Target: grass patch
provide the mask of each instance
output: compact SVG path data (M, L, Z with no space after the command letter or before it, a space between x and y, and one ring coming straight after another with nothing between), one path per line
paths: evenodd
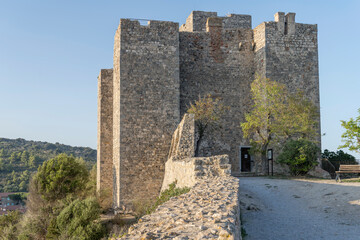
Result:
M240 212L240 216L241 228L241 235L243 240L247 235L248 235L246 231L246 230L243 225L244 222L243 217L243 216Z
M297 176L278 175L273 175L275 176L265 176L266 178L273 179L278 179L295 180L303 179L314 180L326 180L326 179L315 177L309 175Z
M360 178L352 178L350 179L341 179L341 182L360 182Z
M137 219L141 218L142 216L150 214L155 211L157 207L170 200L170 198L184 194L190 191L189 187L180 188L176 188L176 181L170 184L169 183L169 188L163 191L160 195L154 202L148 201L143 201L135 202L134 205L134 209L135 215Z
M142 216L150 214L155 211L158 206L164 203L169 200L173 197L181 195L190 191L190 188L186 187L182 188L176 188L176 181L170 184L168 189L162 192L158 198L154 201L148 200L137 201L133 202L133 209L135 217L135 221L127 221L123 219L123 216L119 215L114 218L109 224L108 229L111 229L109 234L108 239L116 239L125 236L133 224L137 223Z

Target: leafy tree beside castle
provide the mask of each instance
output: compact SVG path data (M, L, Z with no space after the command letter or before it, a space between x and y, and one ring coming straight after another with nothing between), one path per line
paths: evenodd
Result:
M53 144L45 142L33 141L29 141L22 139L12 139L0 138L0 192L17 192L28 191L28 185L30 177L44 161L51 159L60 153L64 153L78 157L82 157L86 162L88 169L96 162L96 151L90 148L80 147L73 147L57 143Z
M268 162L266 152L269 145L273 145L279 143L284 143L291 138L311 138L317 135L318 119L318 108L300 92L292 94L287 91L285 85L261 76L257 75L255 80L251 83L251 91L253 104L251 111L245 115L245 122L241 123L241 127L245 138L249 139L253 147L253 149L261 154L262 172L266 174L268 167Z
M220 127L220 120L223 115L228 108L222 103L219 97L214 98L209 94L203 98L199 97L199 99L193 103L191 103L190 107L187 112L194 115L195 119L195 124L197 128L198 134L198 138L196 144L195 152L195 156L199 156L199 150L201 143L203 140L205 135L210 132Z
M303 139L293 140L291 139L285 143L282 151L279 155L277 161L278 163L285 164L289 167L290 173L295 176L301 175L305 175L312 168L318 164L317 160L317 156L320 150L320 148L314 143L310 141Z
M341 148L349 148L350 151L354 151L360 153L360 108L359 110L358 108L359 116L354 119L352 118L351 117L349 121L341 121L341 126L345 128L346 131L342 134L342 142L343 140L344 144L338 147Z
M84 161L78 158L64 154L60 154L54 158L46 161L39 167L38 171L33 177L30 186L30 191L27 202L27 211L23 217L16 223L17 235L18 239L101 239L106 232L105 228L99 221L101 208L95 196L96 189L94 179L95 175L88 171Z

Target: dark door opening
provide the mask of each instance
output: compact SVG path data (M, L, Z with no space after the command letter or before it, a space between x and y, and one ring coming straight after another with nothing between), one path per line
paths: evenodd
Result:
M251 172L251 157L249 153L250 147L242 147L240 148L241 162L241 171L244 172Z

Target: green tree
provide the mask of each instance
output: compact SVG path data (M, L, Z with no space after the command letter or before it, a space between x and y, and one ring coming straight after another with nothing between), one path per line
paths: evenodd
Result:
M28 165L30 155L29 152L25 151L23 151L21 155L21 159L20 157L22 163L25 163L23 164Z
M28 189L28 183L24 181L21 181L19 185L19 191L27 191Z
M303 93L299 91L293 95L287 91L285 85L261 76L257 75L255 80L251 83L251 89L252 99L254 104L250 112L245 115L245 122L241 123L241 127L245 138L249 139L255 151L260 153L261 157L262 172L266 174L268 167L268 162L266 152L269 145L280 143L284 143L291 138L311 138L316 136L318 123L319 110L310 100L306 99Z
M54 221L63 209L73 201L78 198L83 199L88 192L87 187L89 180L89 174L84 162L71 156L64 154L60 154L54 158L44 162L38 169L38 171L33 177L30 184L30 191L27 203L27 211L21 224L23 231L19 234L19 239L45 239L49 232L53 232L54 228Z
M17 202L17 204L21 204L24 205L25 203L26 198L27 200L27 196L28 194L23 192L21 193L17 193L11 194L10 193L9 198L12 200Z
M35 168L39 162L39 157L38 157L34 155L30 155L29 159L28 166L32 168Z
M15 163L18 159L18 154L16 152L12 152L10 156L10 163Z
M322 154L322 158L325 158L329 160L334 167L337 172L339 169L340 164L347 164L354 165L358 164L354 156L351 155L342 151L343 150L339 150L336 152L329 151L328 149L325 149L323 153Z
M200 145L206 133L214 130L220 127L220 119L224 114L228 107L224 106L219 97L215 98L208 94L207 96L202 98L200 96L198 100L191 104L187 112L194 115L195 119L195 123L198 131L198 138L196 144L195 152L195 156L199 156L199 151Z
M60 154L54 158L43 163L43 165L39 167L37 174L34 177L35 184L37 185L37 190L45 200L52 201L65 198L68 194L72 194L81 192L84 188L87 182L89 173L86 168L84 162L74 158L73 156L68 156L65 154Z
M359 115L354 119L352 118L348 121L341 120L341 126L345 128L346 131L342 134L342 142L344 142L344 144L338 147L341 148L347 148L351 151L354 151L360 153L360 108L358 109Z
M4 160L0 158L0 171L5 171L6 167L5 161Z
M11 211L8 215L4 215L0 216L0 239L16 239L17 232L18 230L17 225L21 218L21 214L17 211Z
M50 235L55 236L58 234L60 239L86 240L99 239L104 236L105 232L106 232L104 226L97 221L100 216L100 207L95 198L88 198L84 200L77 199L74 201L60 212L56 219L56 227L54 223L52 225L52 231L49 231Z
M279 154L277 162L279 163L288 165L290 169L291 174L296 176L299 175L303 175L307 173L310 169L317 165L317 156L320 149L315 143L302 139L297 140L291 140L287 141L283 149L283 151Z

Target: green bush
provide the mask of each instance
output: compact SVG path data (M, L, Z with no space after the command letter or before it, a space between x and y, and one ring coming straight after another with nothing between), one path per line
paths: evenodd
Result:
M74 201L60 212L56 219L50 225L51 231L48 231L47 239L66 239L87 240L100 239L105 235L106 231L105 227L98 221L100 214L101 209L95 198L88 198L84 200L78 199Z
M94 175L89 173L84 162L81 160L65 154L60 154L54 158L45 162L38 168L38 172L34 175L30 184L30 192L27 201L27 211L22 219L18 239L21 240L54 239L58 240L63 239L101 239L96 234L101 230L102 232L102 226L95 222L99 219L99 205L94 198L88 199L88 196L95 196ZM81 234L85 237L80 237L76 234Z
M173 197L181 195L190 191L190 188L186 187L182 188L176 188L176 181L170 184L169 183L169 188L161 192L160 196L158 197L154 203L148 202L138 202L134 203L135 213L137 218L140 218L141 216L149 214L155 211L157 207L168 201L172 197Z
M289 140L285 145L283 150L278 157L277 162L289 166L291 174L295 176L301 175L305 175L310 169L317 165L317 157L320 150L318 146L314 143L303 139L297 140Z
M80 192L84 189L88 181L89 173L84 163L72 156L68 156L65 154L61 154L50 160L46 161L39 167L37 172L33 179L36 185L38 193L47 201L54 201L60 199L64 199L68 194L72 194Z
M17 224L20 220L21 216L20 212L16 211L11 211L8 215L4 215L0 216L0 239L15 239L17 230Z

